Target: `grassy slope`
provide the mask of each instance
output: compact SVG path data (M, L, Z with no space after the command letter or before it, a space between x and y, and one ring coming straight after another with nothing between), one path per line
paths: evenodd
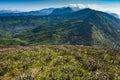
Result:
M61 45L57 46L53 45L55 46L42 46L22 47L18 46L12 47L0 47L0 80L14 80L18 79L23 80L32 80L33 77L36 80L71 80L69 79L74 80L120 80L120 51L117 50L107 49L92 47L65 45Z
M27 41L21 40L18 38L0 38L0 45L23 45L21 46L26 45L29 43Z

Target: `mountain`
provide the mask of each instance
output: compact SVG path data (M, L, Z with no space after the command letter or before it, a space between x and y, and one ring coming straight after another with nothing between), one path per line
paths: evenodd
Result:
M109 14L104 12L93 10L88 8L79 10L80 11L74 11L70 8L66 7L68 8L55 9L50 15L42 16L33 16L29 15L19 16L6 16L0 17L0 23L1 21L0 30L0 37L3 38L12 38L19 39L23 42L27 43L28 45L49 44L59 45L63 44L78 45L95 46L104 47L119 48L120 46L120 19L117 18L112 15Z
M40 12L47 15L51 13L52 13L52 11L56 8L47 8L40 10Z
M49 15L51 13L53 13L51 12L55 9L53 8L45 8L47 9L43 9L38 11L33 11L20 13L20 15Z
M117 18L119 18L119 15L115 13L109 13L112 15Z
M0 14L11 13L19 13L21 11L13 10L15 11L11 10L0 10Z
M58 8L54 10L53 11L50 15L59 15L69 13L73 12L73 9L69 7L65 7L61 8Z
M60 15L55 14L54 16L49 16L43 17L47 19L49 18L49 20L44 23L46 24L42 24L38 27L33 29L28 33L28 32L23 33L23 35L20 35L19 38L29 40L27 41L31 43L29 44L65 44L80 45L95 46L106 47L110 47L115 48L120 46L120 31L119 33L120 27L120 20L117 18L109 14L99 11L92 10L88 8L87 8L75 12L62 14ZM64 10L59 10L60 12Z
M55 9L53 8L46 8L44 9L35 11L23 12L19 12L15 11L17 12L13 11L7 10L9 11L4 10L0 11L0 16L20 16L25 15L23 16L27 15L25 16L30 15L38 15L36 16L41 15L47 15L51 13L53 13L51 12Z

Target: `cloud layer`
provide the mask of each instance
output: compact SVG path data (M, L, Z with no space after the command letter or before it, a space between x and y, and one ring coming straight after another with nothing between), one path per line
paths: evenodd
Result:
M108 6L103 5L91 4L69 4L70 7L74 7L85 8L89 8L101 11L108 12L115 13L119 15L120 15L120 7L114 6L110 6L106 5Z

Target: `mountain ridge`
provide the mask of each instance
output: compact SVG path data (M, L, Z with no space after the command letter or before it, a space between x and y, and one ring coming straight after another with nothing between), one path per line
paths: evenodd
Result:
M60 15L70 13L74 12L74 10L72 8L68 7L64 7L62 8L57 8L54 10L53 11L50 15Z
M0 16L21 16L26 15L24 16L31 15L36 16L45 15L49 15L50 14L55 10L68 8L71 9L71 13L73 10L73 12L78 11L83 9L87 9L88 8L83 8L75 7L67 6L69 7L54 8L45 8L38 10L25 11L13 10L3 10L5 9L1 10L0 11ZM107 12L103 11L101 12L109 13L111 15L115 16L115 17L120 19L119 14L115 13L113 13L109 11ZM95 10L95 9L91 9L93 10ZM90 9L92 8L89 8ZM97 11L98 10L96 10L96 11Z
M58 15L55 14L54 17L57 16L58 19L59 17L57 25L54 25L51 23L47 25L41 25L41 27L36 27L38 28L34 29L31 36L29 34L29 40L32 37L36 36L35 38L32 38L33 44L34 42L34 41L39 43L40 41L40 44L65 44L80 45L84 45L91 46L95 45L100 46L106 46L106 47L110 46L115 47L119 45L120 45L119 41L120 39L119 37L120 33L116 31L118 30L116 29L120 29L120 26L118 25L120 21L119 19L117 19L113 16L103 12L99 11L92 10L88 8L85 9L70 13ZM65 19L69 20L67 22L61 21ZM40 37L39 35L43 35L44 34L44 37ZM44 40L47 40L47 42L44 42ZM37 31L37 32L35 31L36 29ZM49 26L51 27L46 27ZM68 31L70 32L65 32ZM41 33L42 31L43 33ZM63 30L60 30L61 29ZM36 38L37 37L37 40Z
M42 44L42 45L46 44L58 45L64 44L73 45L77 45L94 46L107 47L118 48L120 45L119 40L120 42L120 31L119 33L120 27L120 19L117 18L107 13L90 9L91 8L86 8L78 11L72 11L70 8L70 12L68 9L68 12L53 15L41 16L14 16L13 18L9 17L1 17L1 19L5 18L4 22L1 23L8 24L8 25L5 26L13 26L13 25L17 26L21 24L21 29L18 29L18 27L11 29L13 35L13 33L15 34L10 37L14 38L18 38L27 42L29 43L27 44L33 45ZM62 11L66 10L66 8L62 8L57 12L62 12ZM31 28L27 27L28 26L28 23ZM16 33L16 31L19 31L19 33ZM12 21L12 23L11 24L10 22ZM10 24L7 23L9 22L10 23ZM1 35L3 35L2 32ZM7 39L7 34L6 37ZM27 23L26 21L27 19ZM14 21L14 25L13 23ZM24 27L25 25L26 27ZM10 30L9 28L8 30ZM11 35L11 32L10 33Z
M33 11L24 12L20 11L16 12L9 10L4 10L4 13L1 9L0 14L0 16L24 16L22 15L26 16L31 15L35 16L36 14L36 16L43 15L47 15L51 13L55 8L46 8L44 9Z

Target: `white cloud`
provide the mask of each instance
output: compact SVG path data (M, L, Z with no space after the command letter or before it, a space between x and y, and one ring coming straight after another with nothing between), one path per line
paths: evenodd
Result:
M74 7L85 8L89 8L101 11L108 12L116 13L116 14L120 15L120 7L116 6L112 6L104 5L90 4L69 4L70 7Z

